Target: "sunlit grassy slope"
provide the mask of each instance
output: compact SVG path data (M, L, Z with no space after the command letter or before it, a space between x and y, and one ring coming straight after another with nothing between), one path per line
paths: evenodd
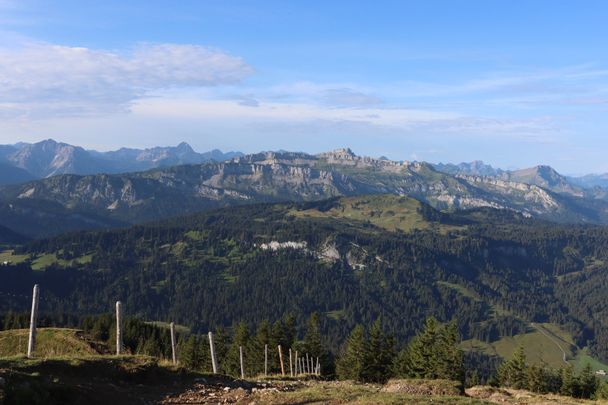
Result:
M390 231L398 230L408 232L432 228L442 232L458 229L458 227L436 223L425 219L422 213L422 203L412 198L392 195L346 197L338 199L332 207L326 210L315 208L291 211L292 216L308 218L327 218L365 222Z
M37 333L35 355L42 358L49 357L77 356L94 355L99 354L92 344L83 337L81 331L73 329L51 328L38 328ZM16 330L0 331L0 357L9 357L27 354L27 347L29 330L25 329L14 329Z

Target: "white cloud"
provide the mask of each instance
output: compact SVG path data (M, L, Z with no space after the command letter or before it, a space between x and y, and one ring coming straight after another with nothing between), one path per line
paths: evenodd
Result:
M380 104L381 100L377 97L370 95L348 88L334 88L325 90L324 101L328 104L343 107L366 107Z
M459 118L458 114L447 112L439 112L411 109L383 109L375 107L361 108L328 108L320 105L296 102L266 102L258 104L256 108L251 108L246 104L229 100L206 100L190 98L175 99L157 98L147 98L139 101L131 107L133 112L139 116L158 117L185 119L195 118L204 119L272 121L288 121L295 124L313 120L342 121L350 121L371 123L375 125L387 125L401 127L419 123L453 120Z
M26 45L16 49L0 48L0 115L37 117L44 116L94 114L128 109L132 102L155 90L172 88L210 86L237 83L252 73L253 69L240 58L228 54L220 50L194 45L161 44L140 46L128 53L38 43Z
M329 133L355 129L360 132L367 132L370 137L381 133L396 136L403 134L422 136L426 134L451 137L466 136L497 139L508 137L536 143L547 143L560 131L556 117L544 116L525 118L499 119L478 117L447 111L436 111L407 108L354 107L330 108L320 105L303 102L265 102L256 104L256 109L239 100L208 100L192 98L157 98L140 99L132 108L133 115L139 119L166 119L176 122L200 122L199 126L211 125L218 126L240 125L247 127L281 128L287 132L289 128L297 127L320 130Z

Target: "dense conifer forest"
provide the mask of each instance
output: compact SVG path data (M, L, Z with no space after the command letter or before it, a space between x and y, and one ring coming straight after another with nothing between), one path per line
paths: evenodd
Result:
M341 352L343 343L360 324L368 329L379 320L396 353L404 349L431 316L442 322L451 322L450 335L488 342L527 331L531 322L552 322L570 333L579 347L589 347L597 358L608 360L608 325L604 322L608 229L599 226L559 225L530 219L513 212L488 209L443 213L408 197L376 196L335 199L312 203L262 204L232 208L117 230L73 233L12 247L14 256L22 259L0 267L0 310L26 312L33 283L41 285L41 315L65 324L82 322L84 316L100 316L111 313L114 302L121 299L128 315L149 321L172 321L188 327L194 335L241 325L242 335L253 334L267 320L271 326L290 316L291 333L303 339L308 318L316 312L318 326L328 358ZM467 353L462 362L475 363L487 379L497 360L480 353ZM374 335L374 329L359 333Z

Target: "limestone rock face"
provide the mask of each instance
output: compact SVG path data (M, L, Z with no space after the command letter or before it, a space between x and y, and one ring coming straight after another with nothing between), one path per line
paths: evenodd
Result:
M20 218L3 211L10 204L19 206L28 205L23 213L35 210L43 213L52 206L55 217L59 218L58 210L65 210L78 216L80 223L106 223L105 219L127 223L137 223L225 206L256 202L297 201L314 201L340 196L351 196L371 194L389 194L412 197L443 210L490 208L514 210L528 216L534 216L562 222L585 222L608 223L608 200L580 197L574 192L558 192L542 186L514 180L515 176L491 176L442 173L427 163L388 160L357 156L349 149L339 149L334 151L315 155L296 152L267 152L235 157L229 161L176 166L126 174L102 174L82 176L68 174L56 176L19 185L5 186L0 189L0 220L4 217L18 225ZM556 187L564 183L547 169L537 171L547 178L547 184ZM189 147L181 146L183 153L188 154ZM59 223L56 231L60 233L63 225Z

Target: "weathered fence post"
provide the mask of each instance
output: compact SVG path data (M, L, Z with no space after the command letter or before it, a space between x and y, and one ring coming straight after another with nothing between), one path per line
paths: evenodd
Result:
M295 373L297 376L299 371L298 358L298 351L296 351L295 354Z
M213 333L209 331L208 335L209 339L211 358L212 362L213 373L216 374L218 373L218 365L213 338Z
M264 370L264 374L266 378L268 374L268 346L269 345L265 344L264 353L265 357Z
M281 371L282 376L285 376L285 372L283 358L281 345L278 345L278 349L280 361Z
M116 355L121 355L122 353L123 342L122 329L122 318L123 320L122 311L122 304L119 300L116 303Z
M174 365L177 364L176 345L175 329L175 325L174 322L171 322L170 325L171 342L172 352L172 360Z
M240 358L240 365L241 375L241 379L243 379L245 378L244 369L243 352L243 347L241 346L239 346Z
M320 375L320 364L319 357L317 357L316 366L315 371L317 375Z
M31 311L30 326L28 344L27 355L28 359L33 357L33 353L35 349L36 329L37 317L38 311L39 291L39 287L36 283L33 288L32 306Z
M306 353L305 362L306 360L305 366L306 374L310 374L310 370L309 357L308 353Z
M290 377L293 377L294 375L293 371L292 358L292 350L290 347L289 352L289 363L290 373Z

